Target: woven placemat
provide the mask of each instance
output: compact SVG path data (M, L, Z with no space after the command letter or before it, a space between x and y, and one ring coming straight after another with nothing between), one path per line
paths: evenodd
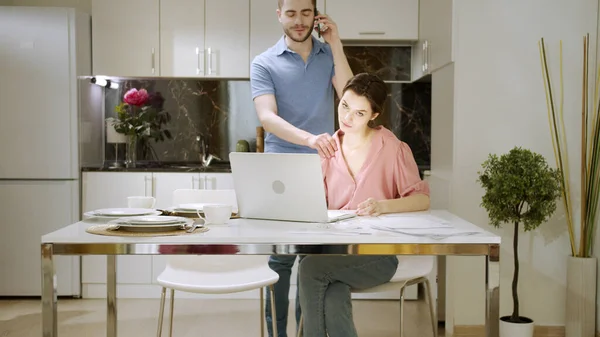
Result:
M99 225L93 225L87 228L86 231L91 234L111 236L139 237L171 236L186 235L192 235L206 232L210 229L206 227L201 227L196 229L191 233L187 233L186 229L182 229L162 231L143 232L135 231L129 231L121 229L114 229L114 225L103 224Z

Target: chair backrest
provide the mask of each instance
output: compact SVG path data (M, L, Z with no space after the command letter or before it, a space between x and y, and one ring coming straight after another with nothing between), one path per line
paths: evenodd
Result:
M172 269L183 270L195 270L207 272L220 272L237 271L247 269L254 269L258 267L267 265L269 256L212 255L173 255L168 257L168 267ZM237 201L235 191L231 189L227 190L180 189L173 191L173 205L188 203L219 203L230 204L235 209L237 209Z
M168 267L175 270L193 270L216 273L217 272L224 273L245 270L251 270L268 266L269 256L267 255L173 255L168 257Z
M172 200L173 206L186 203L212 203L229 204L235 209L237 209L237 200L235 190L231 189L215 190L193 189L178 189L173 192L173 198Z
M410 256L406 255L398 255L398 265L395 277L399 277L404 279L408 279L426 276L432 272L435 265L436 256L420 255L414 255Z

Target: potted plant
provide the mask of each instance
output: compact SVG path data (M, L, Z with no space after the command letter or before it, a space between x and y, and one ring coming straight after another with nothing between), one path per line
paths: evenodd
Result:
M482 165L484 171L479 173L478 181L485 190L481 205L487 210L490 222L493 226L498 228L503 223L509 223L514 225L513 253L514 257L514 271L512 285L513 313L509 316L500 317L500 337L532 337L534 324L532 319L522 315L519 311L518 284L519 273L518 240L519 226L522 225L525 232L535 229L555 212L557 200L561 194L560 172L549 167L544 157L529 150L515 147L509 152L498 157L492 153Z
M569 109L567 117L571 120L579 119L580 123L574 131L578 137L578 147L574 153L579 155L579 164L574 176L570 175L569 153L567 143L567 134L564 122L564 100L562 42L559 47L560 92L554 93L547 59L545 43L543 37L539 42L543 81L546 92L547 113L556 164L561 170L562 199L564 204L565 216L570 242L570 254L567 258L565 337L589 337L596 336L597 258L593 256L600 195L600 120L597 82L595 78L600 78L600 69L595 76L589 76L589 57L590 43L589 34L583 37L582 73L568 73L569 76L581 76L582 82L581 109ZM571 195L575 196L577 204L573 204ZM590 88L589 81L597 83ZM555 102L555 97L560 97L560 102ZM594 99L590 101L589 96L593 95ZM569 184L574 179L576 184ZM579 217L574 216L578 211Z
M148 93L146 89L140 89L132 88L125 93L123 100L115 109L117 114L117 118L107 118L109 124L113 125L116 132L123 134L127 136L127 146L126 161L127 167L135 167L138 147L141 147L142 157L147 158L150 154L156 159L158 159L149 141L152 139L156 142L172 138L170 131L166 129L162 129L163 125L167 124L171 119L170 115L163 107L164 103L164 99L159 92L153 93Z

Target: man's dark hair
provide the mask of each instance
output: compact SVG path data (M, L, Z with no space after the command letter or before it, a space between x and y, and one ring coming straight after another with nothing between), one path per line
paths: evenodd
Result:
M278 0L278 6L280 10L285 0ZM316 1L318 0L312 0L313 6L314 7L316 7Z

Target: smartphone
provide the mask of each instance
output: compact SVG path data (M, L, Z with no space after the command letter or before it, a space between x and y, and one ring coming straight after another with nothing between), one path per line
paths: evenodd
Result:
M316 30L318 34L318 37L321 38L321 34L320 25L318 24L317 23ZM314 11L314 16L317 17L315 16L319 15L319 14L318 10L315 4ZM316 19L315 20L316 22Z

